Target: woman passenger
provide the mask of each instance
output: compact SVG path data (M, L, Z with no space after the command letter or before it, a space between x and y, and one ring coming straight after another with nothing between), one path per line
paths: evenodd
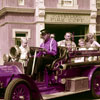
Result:
M100 44L95 40L95 35L92 33L88 33L86 36L86 41L85 39L86 43L86 46L88 50L98 50L96 49L100 48ZM90 57L89 56L88 61L93 61L97 60L97 57L95 56L94 57Z
M90 33L86 34L86 39L85 40L87 48L89 46L90 48L94 48L92 49L94 50L100 47L100 45L95 39L95 35L93 33Z

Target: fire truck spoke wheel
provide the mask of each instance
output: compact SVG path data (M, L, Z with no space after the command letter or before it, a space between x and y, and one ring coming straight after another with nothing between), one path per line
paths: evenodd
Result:
M91 93L94 98L100 98L100 71L96 71L93 75L91 82Z
M29 85L27 81L22 79L15 79L11 81L7 87L5 93L4 100L32 100L32 95L30 90Z

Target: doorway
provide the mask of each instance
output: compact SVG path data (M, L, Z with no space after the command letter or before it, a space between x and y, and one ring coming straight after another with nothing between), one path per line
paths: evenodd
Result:
M84 38L84 36L87 32L88 34L88 29L89 25L68 25L64 24L66 25L62 24L47 24L46 23L45 28L49 30L50 32L55 34L55 39L57 42L63 40L64 40L64 36L66 32L71 32L74 36L74 40L77 46L78 44L78 39L80 38Z

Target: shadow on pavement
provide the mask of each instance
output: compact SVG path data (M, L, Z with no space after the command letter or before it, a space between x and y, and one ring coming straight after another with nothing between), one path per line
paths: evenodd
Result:
M85 93L80 93L72 95L62 97L53 99L49 99L52 100L100 100L100 99L96 99L92 98L89 92L83 92Z

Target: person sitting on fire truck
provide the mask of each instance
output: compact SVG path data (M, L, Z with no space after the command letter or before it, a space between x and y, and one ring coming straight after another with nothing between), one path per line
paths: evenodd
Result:
M96 49L100 48L100 44L95 40L95 34L91 33L87 33L89 34L86 34L86 39L85 40L87 49L90 50L98 50ZM89 61L93 61L97 60L97 57L95 56L93 57L89 57L88 59Z
M84 39L82 38L81 37L78 41L79 48L77 50L81 51L86 50L88 50L86 48L86 44ZM77 57L79 58L75 58L74 62L76 63L80 62L84 62L85 61L84 57Z
M43 47L43 51L39 51L37 55L35 66L34 71L32 76L34 80L35 78L36 80L36 78L40 73L40 76L43 76L43 72L46 64L51 64L55 58L55 57L57 53L57 43L55 39L53 37L53 40L50 36L50 32L49 34L48 30L44 29L40 31L41 33L41 37L44 41L43 42L40 46L42 49ZM26 74L30 75L31 73L33 61L33 58L30 58L27 66L27 70ZM40 81L42 81L41 79Z
M60 41L58 42L58 46L62 46L66 47L67 43L70 42L71 42L71 44L72 50L76 50L76 45L74 41L72 41L72 33L68 32L66 32L64 36L65 40Z
M100 45L95 39L95 34L91 33L87 33L89 34L86 34L86 38L85 41L88 48L89 45L89 49L91 46L91 48L96 49L100 47Z

